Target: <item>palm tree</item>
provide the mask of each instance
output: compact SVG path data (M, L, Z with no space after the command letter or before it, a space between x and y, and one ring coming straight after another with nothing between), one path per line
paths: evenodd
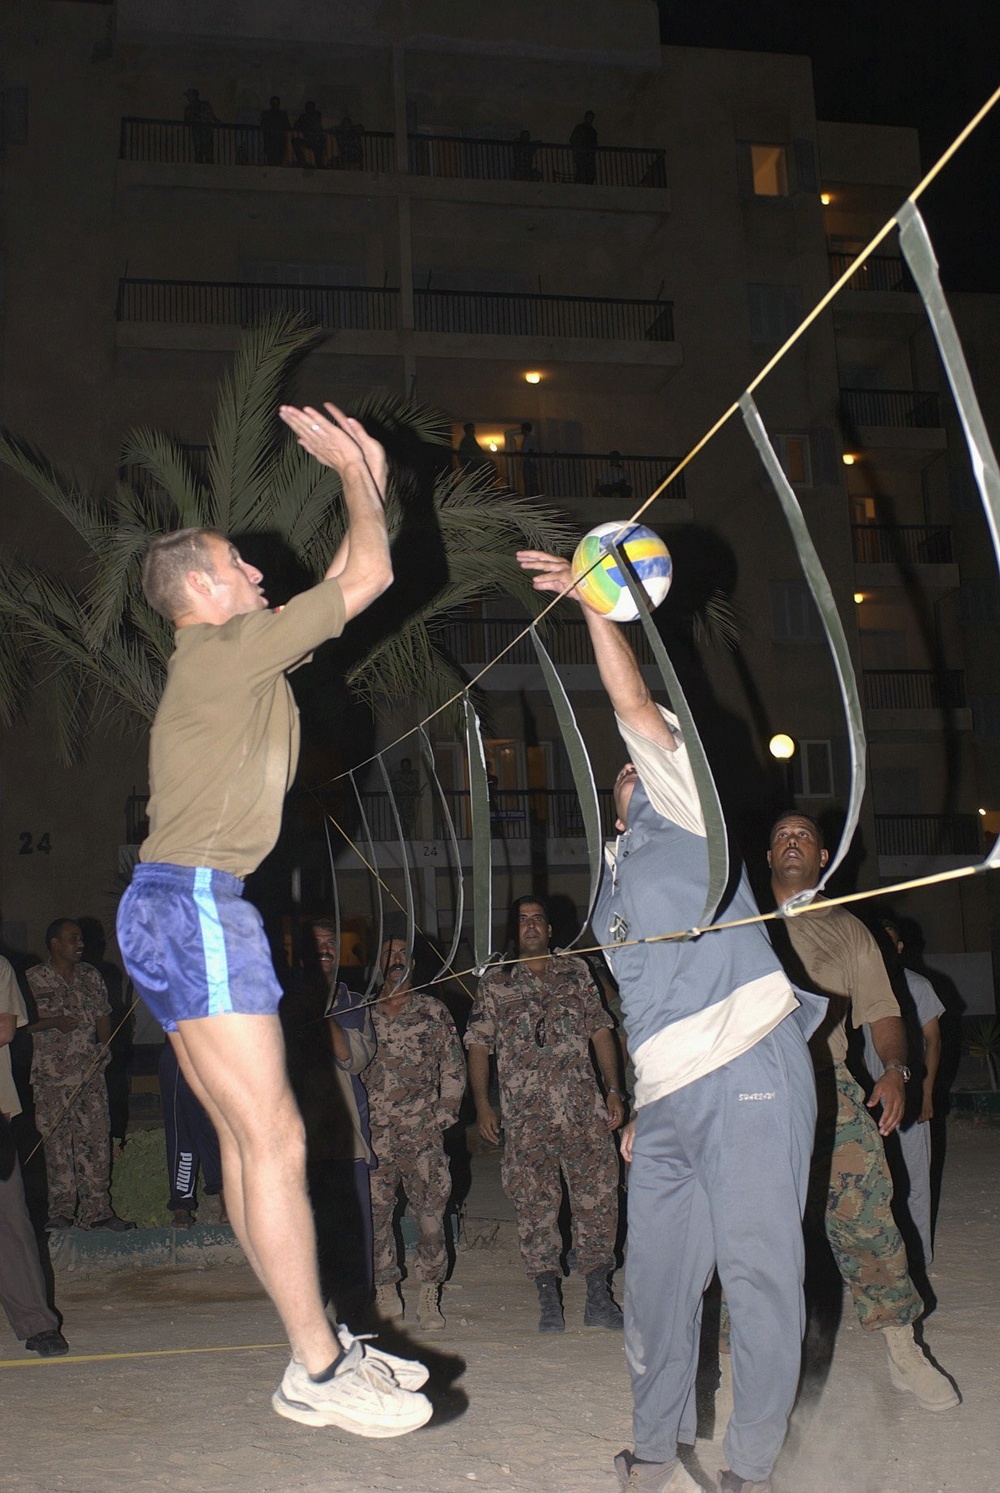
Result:
M188 525L212 527L237 536L277 535L310 582L320 577L344 530L338 476L308 457L277 419L275 412L292 367L317 335L297 318L281 312L248 331L221 386L207 458L202 465L165 432L135 429L125 438L119 477L105 490L91 491L60 476L42 456L9 434L0 434L0 459L73 527L85 549L85 579L79 591L47 570L8 558L0 576L0 718L10 725L41 678L55 687L58 754L65 763L78 759L99 725L129 729L150 724L172 648L172 629L145 604L140 585L141 559L152 536ZM504 592L527 607L533 591L513 559L517 546L564 550L572 532L554 513L478 477L451 473L443 419L409 401L366 399L355 412L377 430L396 461L388 506L389 531L398 538L408 525L422 537L421 555L435 552L438 562L395 588L396 601L375 637L370 620L361 631L365 651L348 659L345 677L354 691L375 705L418 693L432 709L461 689L461 679L437 645L443 621L471 603Z

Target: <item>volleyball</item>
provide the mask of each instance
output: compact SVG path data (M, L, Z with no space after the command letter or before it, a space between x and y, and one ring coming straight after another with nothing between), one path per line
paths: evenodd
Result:
M672 563L668 549L660 536L646 526L612 521L597 526L588 532L580 542L573 556L571 567L577 593L584 602L598 612L614 621L630 621L638 618L638 611L624 576L608 546L612 539L627 558L653 610L663 601L671 585Z

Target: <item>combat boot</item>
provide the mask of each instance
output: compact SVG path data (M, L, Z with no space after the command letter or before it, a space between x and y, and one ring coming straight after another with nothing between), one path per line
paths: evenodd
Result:
M555 1272L546 1272L535 1277L535 1282L538 1293L540 1308L538 1331L542 1333L564 1332L565 1326L558 1277Z
M440 1285L432 1283L423 1283L420 1288L418 1303L418 1325L425 1330L441 1330L447 1325L439 1306Z
M929 1411L939 1411L953 1408L961 1402L960 1396L948 1378L927 1358L914 1338L912 1325L887 1327L882 1329L886 1342L889 1360L889 1376L893 1387L902 1392L912 1392L922 1408Z
M624 1451L614 1458L614 1464L623 1493L701 1493L700 1486L679 1460L665 1464L637 1461L632 1452Z
M718 1473L720 1493L772 1493L772 1484L769 1477L758 1481L744 1479L738 1474L730 1470L723 1470Z
M623 1329L623 1314L621 1309L611 1296L607 1268L599 1267L589 1272L586 1276L587 1293L583 1319L586 1326L619 1330Z
M377 1314L383 1321L390 1321L402 1318L404 1314L404 1308L396 1282L382 1283L377 1287L375 1305Z

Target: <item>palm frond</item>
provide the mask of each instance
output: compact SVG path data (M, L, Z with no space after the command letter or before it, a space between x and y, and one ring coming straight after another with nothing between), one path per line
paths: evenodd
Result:
M691 620L693 633L697 641L713 646L735 650L739 645L740 631L738 614L729 597L720 590L715 590L700 609L694 613Z
M61 477L47 460L28 445L6 432L0 432L0 461L24 480L63 518L73 527L89 548L94 549L94 535L101 528L104 518L99 502L73 482Z
M192 469L188 458L178 443L164 433L144 427L130 430L125 439L121 453L122 466L134 466L148 473L162 491L158 523L154 520L151 527L165 529L213 526L211 497ZM147 496L145 502L152 520L157 510L156 499Z
M316 337L315 330L304 325L301 317L279 310L246 332L241 340L232 372L224 375L215 416L209 462L209 482L212 492L215 525L225 532L241 533L255 527L255 518L262 504L267 503L269 463L279 438L276 410L292 359Z

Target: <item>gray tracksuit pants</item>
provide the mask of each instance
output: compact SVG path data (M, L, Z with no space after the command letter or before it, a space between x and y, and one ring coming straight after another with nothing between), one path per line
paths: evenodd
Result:
M633 1389L635 1454L644 1460L667 1462L675 1456L679 1438L694 1442L693 1403L703 1293L717 1267L730 1311L735 1408L724 1442L726 1466L750 1482L766 1479L781 1448L798 1382L804 1326L802 1219L815 1126L815 1080L807 1045L794 1015L789 1017L744 1056L639 1110L628 1190L628 1246L625 1299L626 1349Z
M28 1215L19 1163L15 1160L10 1178L0 1180L0 1303L16 1337L23 1340L41 1333L58 1329L60 1320L48 1305L44 1280L35 1235Z

